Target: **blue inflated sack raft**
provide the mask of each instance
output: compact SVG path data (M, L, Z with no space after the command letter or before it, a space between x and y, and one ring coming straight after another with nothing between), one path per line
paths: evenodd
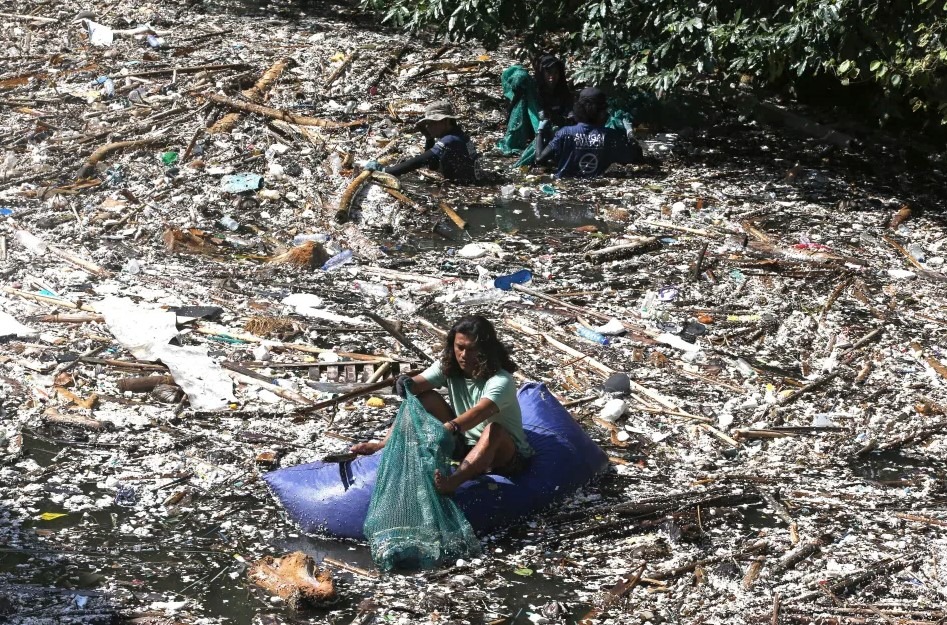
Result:
M465 483L454 493L454 498L476 532L482 533L511 523L545 508L558 499L573 492L607 469L608 461L605 454L573 419L542 383L526 383L517 393L528 441L536 452L526 471L511 478L488 474ZM266 474L264 478L291 518L307 533L323 533L338 537L364 540L363 528L382 452L341 463L316 462L280 469Z

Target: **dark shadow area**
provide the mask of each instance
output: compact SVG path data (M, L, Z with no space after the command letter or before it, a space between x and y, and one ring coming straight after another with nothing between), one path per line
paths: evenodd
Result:
M183 4L188 10L209 15L238 15L262 19L293 20L304 18L349 23L354 26L366 28L375 31L393 31L381 22L381 18L361 9L357 0L186 0Z

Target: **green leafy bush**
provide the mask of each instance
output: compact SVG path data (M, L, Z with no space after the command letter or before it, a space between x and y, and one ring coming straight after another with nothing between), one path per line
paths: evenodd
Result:
M942 0L815 0L739 2L692 0L564 0L526 2L522 0L362 0L364 6L383 12L386 21L413 31L430 29L455 39L477 39L492 47L515 36L522 38L528 48L537 49L554 42L560 51L575 55L576 80L629 87L641 87L661 94L682 85L708 79L731 81L748 78L774 86L798 88L806 83L842 87L873 99L873 111L881 118L896 117L947 122L947 4Z

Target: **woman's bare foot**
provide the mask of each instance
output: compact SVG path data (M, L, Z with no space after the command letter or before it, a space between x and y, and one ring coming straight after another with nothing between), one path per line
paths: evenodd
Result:
M373 454L384 447L384 443L374 441L369 442L364 442L353 445L350 449L352 453L360 455L369 455Z
M461 484L457 482L456 477L457 473L452 474L449 476L445 476L438 470L436 470L434 476L434 485L436 490L442 495L448 496L453 494Z

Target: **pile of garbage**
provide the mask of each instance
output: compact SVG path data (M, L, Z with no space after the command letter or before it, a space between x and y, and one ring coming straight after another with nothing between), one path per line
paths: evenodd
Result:
M323 16L291 3L256 16L226 5L121 2L108 8L69 2L36 3L0 14L5 59L0 81L0 494L0 616L23 623L274 623L279 622L624 623L765 621L795 623L940 622L947 597L947 273L947 230L939 210L943 154L917 158L867 132L872 149L797 133L722 104L705 124L639 127L643 146L661 165L628 166L592 182L555 180L540 171L519 171L495 149L505 120L498 75L515 60L513 48L487 51L472 44L435 45L382 30L353 6L335 5ZM608 453L613 469L604 479L523 524L483 538L484 555L437 572L378 575L364 546L300 535L281 513L259 478L263 471L346 454L352 443L384 435L398 407L390 380L436 357L452 320L475 312L493 319L520 366L520 380L543 380ZM449 98L484 156L488 184L456 187L423 170L402 180L358 171L356 161L413 156L423 144L412 129L427 102ZM272 579L292 567L293 590Z

